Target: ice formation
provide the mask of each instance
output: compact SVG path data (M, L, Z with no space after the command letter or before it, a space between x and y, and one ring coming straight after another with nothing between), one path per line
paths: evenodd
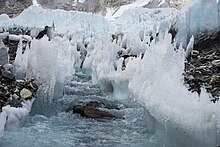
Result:
M189 93L183 83L183 76L185 53L180 43L178 50L174 44L171 44L171 35L167 33L170 25L176 25L178 28L177 42L182 43L185 48L188 44L188 51L192 50L192 41L188 43L192 35L198 36L203 33L211 32L219 27L219 3L214 0L206 0L200 1L196 0L183 9L181 13L174 9L134 9L125 11L114 23L110 23L100 16L79 12L56 10L45 10L39 7L33 6L26 10L20 15L14 19L10 19L5 15L0 15L0 26L6 27L13 25L25 26L32 28L37 27L41 28L46 25L51 25L53 21L56 26L57 33L64 34L65 38L56 37L50 41L45 37L40 40L32 40L31 49L26 48L26 54L22 54L19 47L16 62L22 69L27 69L27 77L34 77L42 85L41 90L49 93L50 98L54 97L56 90L56 84L65 83L66 78L71 76L75 68L79 68L81 60L79 52L75 50L84 43L88 45L86 58L83 67L84 70L91 72L93 79L93 83L99 83L108 91L113 91L114 96L120 99L124 99L129 97L133 98L146 107L149 112L163 127L168 136L174 140L181 146L215 146L220 144L220 115L219 103L214 104L210 102L208 94L203 91L200 97L194 94ZM121 50L125 53L131 53L139 57L136 58L128 58L126 61L126 70L121 70L123 62L123 58L117 59L117 53ZM110 34L121 30L125 31L125 35L116 43L110 39ZM2 126L6 123L5 118L6 112L0 113L0 137L4 130ZM150 43L149 35L153 36L152 42ZM155 36L158 31L161 31L158 37ZM140 59L142 54L144 54L144 58ZM45 99L51 102L53 99ZM36 18L30 20L31 16ZM126 45L127 49L123 49Z
M187 2L186 6L184 7L182 11L182 15L180 17L179 28L178 26L179 32L177 36L178 41L182 42L184 46L186 46L190 39L192 35L196 38L199 38L204 40L210 36L216 36L212 34L216 34L219 30L220 24L219 16L220 12L219 13L220 6L220 2L215 0L201 0L203 1L197 0L192 0Z

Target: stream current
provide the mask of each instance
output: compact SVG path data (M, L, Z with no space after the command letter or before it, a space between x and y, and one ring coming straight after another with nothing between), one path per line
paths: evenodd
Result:
M169 146L166 137L162 131L156 131L157 126L152 118L144 108L132 100L131 99L121 100L117 100L112 97L111 94L103 92L100 87L91 83L91 76L85 74L79 73L74 75L73 79L69 84L65 86L65 95L61 98L52 102L50 111L55 111L49 115L43 115L38 113L34 108L38 104L34 102L32 111L22 127L11 131L6 131L4 135L0 140L0 147L113 147L158 147ZM94 100L105 100L113 104L119 105L122 109L116 111L126 119L100 119L84 118L77 114L65 111L70 107L71 108L74 104L87 99ZM47 107L43 107L42 110L47 109Z

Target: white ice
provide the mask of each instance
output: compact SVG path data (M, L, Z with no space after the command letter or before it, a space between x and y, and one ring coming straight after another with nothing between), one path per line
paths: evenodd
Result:
M146 107L152 116L163 126L169 137L173 139L178 145L187 146L216 146L220 141L220 108L219 103L214 104L210 102L209 95L203 90L200 97L187 91L187 87L183 83L184 62L185 56L184 48L180 46L178 51L173 50L177 48L171 42L171 35L167 33L168 29L171 25L177 26L179 31L177 41L187 46L188 42L192 35L196 35L206 30L211 31L215 30L219 25L218 13L219 5L215 0L211 0L195 1L191 2L180 12L174 9L147 9L141 8L137 9L127 10L114 22L109 22L101 16L80 12L57 10L45 10L41 8L33 6L26 10L20 15L14 19L10 19L5 15L0 15L0 26L23 25L30 27L42 27L45 25L51 25L54 21L57 32L65 34L66 38L55 37L50 43L46 37L40 40L33 40L31 44L31 49L28 56L27 76L34 77L41 83L49 85L53 94L56 81L65 81L65 78L71 75L71 71L73 67L79 67L80 55L76 50L77 46L77 42L84 43L88 38L89 47L83 68L92 73L93 83L100 83L102 87L109 91L113 90L113 95L118 99L133 98ZM121 59L118 60L116 57L119 50L128 51L139 56L138 58L131 58L127 61L127 68L123 71L119 69L122 63ZM122 31L125 33L124 38L116 43L111 41L111 34L117 31ZM147 35L153 32L153 38L159 29L162 33L149 44L145 44L150 41ZM122 50L123 44L127 44L128 50ZM144 59L139 57L144 52ZM140 38L143 38L143 43ZM44 85L43 87L49 87Z

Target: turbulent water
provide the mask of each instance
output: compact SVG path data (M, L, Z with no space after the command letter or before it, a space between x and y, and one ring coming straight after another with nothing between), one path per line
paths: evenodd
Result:
M40 115L36 112L32 112L32 116L30 116L23 127L13 131L6 132L0 142L0 147L51 147L49 146L58 147L89 146L93 147L104 146L121 146L119 147L127 146L150 147L158 147L165 146L166 141L161 133L155 133L155 124L150 120L151 118L143 107L128 100L124 100L118 101L111 97L111 95L103 93L97 85L92 85L90 77L82 74L74 77L72 82L66 86L66 94L60 99L53 102L54 108L59 113L56 113L51 116ZM84 99L106 99L110 102L120 106L122 110L116 110L126 119L97 119L83 118L79 115L74 115L69 112L64 112L67 108L75 103L77 103Z

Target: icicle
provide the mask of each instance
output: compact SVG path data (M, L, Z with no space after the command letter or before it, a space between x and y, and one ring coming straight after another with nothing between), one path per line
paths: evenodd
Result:
M186 53L185 56L188 61L190 61L192 53L194 42L194 37L192 36L189 43L188 44L186 49Z

